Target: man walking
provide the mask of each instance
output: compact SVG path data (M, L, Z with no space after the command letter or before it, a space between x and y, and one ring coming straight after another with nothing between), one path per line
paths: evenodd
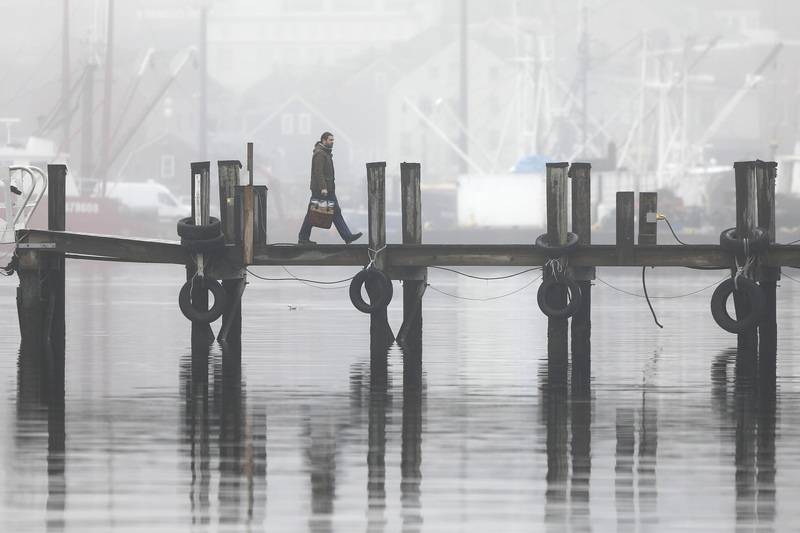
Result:
M335 180L334 167L332 159L332 150L334 143L334 135L329 132L324 132L314 147L312 159L310 187L311 191L311 199L325 199L334 201L334 210L333 223L345 243L350 244L362 236L361 232L355 234L351 232L343 218L340 206L335 194ZM298 238L298 244L317 244L310 240L312 226L309 220L309 215L307 212L301 227Z

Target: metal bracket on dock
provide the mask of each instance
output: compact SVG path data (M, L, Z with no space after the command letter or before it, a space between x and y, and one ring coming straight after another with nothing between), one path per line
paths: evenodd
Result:
M17 246L22 249L55 249L57 244L53 243L19 243Z

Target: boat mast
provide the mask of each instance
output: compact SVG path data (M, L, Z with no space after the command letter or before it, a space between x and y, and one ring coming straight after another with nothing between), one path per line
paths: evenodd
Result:
M113 0L108 0L107 19L107 32L105 66L105 81L103 107L102 130L103 145L98 172L99 176L102 180L102 188L100 192L100 196L105 196L110 158L110 119L112 100L113 64Z
M63 0L62 27L62 68L61 91L61 108L63 116L63 136L61 144L61 149L65 152L69 152L70 148L70 121L71 115L69 103L70 98L69 75L70 68L69 53L69 0Z

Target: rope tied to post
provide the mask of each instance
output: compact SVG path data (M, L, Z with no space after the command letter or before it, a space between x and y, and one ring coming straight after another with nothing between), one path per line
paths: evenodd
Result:
M374 267L376 261L379 253L383 252L386 249L387 245L384 245L383 247L377 250L374 250L368 247L367 250L369 260L368 264L364 268L365 270Z
M550 259L544 264L543 269L550 267L553 277L559 274L563 274L566 270L567 264L567 257L556 259Z
M747 256L744 264L740 265L739 260L738 254L735 258L736 267L736 271L733 275L734 283L734 287L739 291L738 280L740 277L749 279L749 272L751 267L755 260L755 255L749 255Z

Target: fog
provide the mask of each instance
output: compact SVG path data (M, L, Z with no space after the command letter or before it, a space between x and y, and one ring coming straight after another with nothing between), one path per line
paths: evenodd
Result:
M3 1L0 103L5 145L24 147L32 136L52 142L51 154L36 156L36 163L65 162L73 175L96 180L158 181L180 195L189 188L189 166L192 161L245 160L247 142L255 144L254 182L267 184L275 198L294 205L307 193L311 148L323 130L335 133L337 182L354 208L364 204L365 162L385 161L390 179L398 174L401 161L422 163L423 185L448 187L465 174L493 176L525 171L524 157L536 172L544 161L590 161L596 172L624 172L627 180L613 185L667 190L695 168L728 167L736 160L779 160L782 176L791 176L798 138L798 3L791 0L561 0L392 0L145 0L119 2L111 0ZM791 179L778 182L782 192L795 193ZM703 202L707 191L685 203Z

